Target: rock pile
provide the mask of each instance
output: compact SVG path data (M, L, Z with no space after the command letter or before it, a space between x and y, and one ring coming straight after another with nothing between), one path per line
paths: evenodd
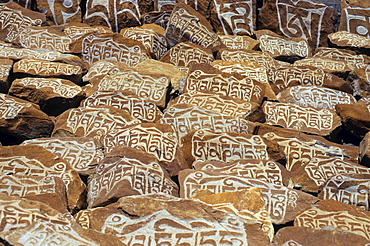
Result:
M370 21L370 5L366 1L342 0L340 18L335 10L321 1L306 0L222 1L161 1L28 0L9 2L0 6L0 245L264 245L284 246L341 245L370 245Z

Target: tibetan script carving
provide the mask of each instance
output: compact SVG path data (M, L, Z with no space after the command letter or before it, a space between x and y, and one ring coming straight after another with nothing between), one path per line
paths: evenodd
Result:
M343 31L347 31L351 33L358 34L367 38L370 38L370 8L362 8L360 7L347 5L342 8L341 24L339 30Z
M78 75L82 74L82 68L79 66L56 62L52 62L40 60L32 59L22 59L14 64L14 72L18 72L32 74L42 76L66 75Z
M274 67L277 65L274 59L267 53L265 53L257 51L252 51L241 49L239 50L221 50L219 55L221 60L227 61L246 62L254 62L266 68Z
M331 42L338 45L343 46L357 47L366 48L370 48L370 39L354 33L352 33L345 31L337 31L339 32L329 34L328 36Z
M32 105L33 104L24 102L26 103L19 102L9 97L5 94L0 93L0 119L13 119L18 116L19 112L25 107L32 107Z

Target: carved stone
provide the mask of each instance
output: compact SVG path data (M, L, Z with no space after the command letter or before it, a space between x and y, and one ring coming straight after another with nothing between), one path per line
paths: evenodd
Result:
M52 78L38 78L26 77L26 78L14 80L9 90L9 94L28 101L38 104L42 110L49 115L53 115L55 116L60 114L66 110L73 107L78 107L80 103L85 97L85 93L83 92L81 87L72 82L68 80Z
M347 80L350 83L353 88L353 94L356 95L363 97L366 97L370 96L370 64L366 64L364 67L355 69L348 75Z
M16 174L17 175L34 175L43 177L46 176L57 177L61 178L66 186L68 203L68 207L71 212L82 208L84 201L84 194L85 186L78 174L67 162L51 152L40 146L35 146L29 145L27 146L4 146L0 147L0 173L6 175Z
M272 125L278 125L289 129L293 129L309 133L325 136L330 134L334 130L341 125L341 120L334 110L326 109L317 109L310 107L305 107L287 103L279 103L267 101L263 105L263 110L265 114L266 118L266 123Z
M370 130L370 105L360 104L336 104L336 110L341 119L346 130L352 135L360 140L363 139L364 135Z
M81 102L80 106L84 107L93 106L99 106L107 105L119 109L126 111L130 114L132 118L136 118L143 122L157 122L161 118L163 114L159 109L154 103L144 99L139 98L136 94L126 90L127 91L97 91L87 98Z
M11 143L18 143L26 139L30 139L40 137L49 137L53 129L54 125L52 119L39 109L40 108L36 105L24 100L4 94L0 94L0 133L2 136L1 142L10 144Z
M252 50L258 47L259 43L260 42L248 36L227 35L219 35L220 38L222 42L227 48L228 49L248 49Z
M339 32L332 33L328 35L329 40L334 44L340 47L344 47L359 48L369 49L370 47L370 39L358 34L352 33L345 31L337 31Z
M350 69L345 61L344 61L327 58L319 57L309 57L311 58L307 58L300 60L294 62L294 66L310 66L321 69L328 73L345 73L351 71L351 67Z
M41 146L48 150L54 154L68 162L72 168L76 171L81 175L89 175L94 172L97 165L103 160L104 156L103 147L101 143L97 140L93 138L79 137L62 137L60 138L41 138L28 140L24 141L21 145L36 145Z
M112 30L105 26L91 26L87 24L78 22L70 22L72 23L67 23L59 26L57 27L62 28L63 33L68 37L74 41L78 40L83 36L89 33L103 34L104 33L113 33Z
M370 21L368 17L370 16L370 4L365 1L349 0L351 1L343 0L341 2L341 17L339 31L346 31L363 36L370 39Z
M80 7L81 1L79 0L74 0L67 2L60 0L50 0L46 1L40 0L36 0L36 7L40 12L45 13L47 20L48 24L52 26L55 25L59 25L71 22L81 22L82 18L82 12Z
M294 219L298 215L305 210L308 205L311 205L316 202L318 198L303 192L291 189L284 186L277 185L251 178L247 178L233 175L220 175L212 174L202 171L186 169L179 173L180 192L180 196L185 198L193 196L198 190L207 189L215 193L226 192L249 189L255 187L260 189L262 196L271 219L274 224L283 224Z
M370 167L370 132L368 132L361 141L359 147L360 147L359 152L359 160L361 164L365 166Z
M114 150L98 165L94 174L89 177L89 181L87 189L87 201L90 207L102 206L115 201L124 196L141 195L155 193L163 193L175 196L178 196L178 188L175 182L173 182L168 174L161 166L158 162L156 157L143 151L129 147L121 147L121 148Z
M88 82L94 78L95 77L103 75L107 75L109 74L111 75L126 71L130 68L127 64L112 60L108 59L104 59L95 62L90 66L88 72L83 77L83 82Z
M271 57L269 53L259 51L255 51L243 49L223 49L219 51L217 55L217 59L225 61L246 62L254 62L266 68L270 68L273 67L278 66L278 62Z
M0 59L0 93L7 93L8 90L10 85L10 81L8 79L13 66L13 61L10 59Z
M141 20L142 24L156 24L164 28L165 30L167 27L167 25L170 19L172 7L174 6L170 6L171 9L167 11L154 11L146 13L141 16ZM169 3L172 5L172 2Z
M269 29L280 35L290 38L306 38L312 49L314 49L320 46L327 46L327 35L335 31L336 29L336 23L338 15L333 9L324 4L315 1L307 0L266 0L263 5L259 13L260 27L262 29Z

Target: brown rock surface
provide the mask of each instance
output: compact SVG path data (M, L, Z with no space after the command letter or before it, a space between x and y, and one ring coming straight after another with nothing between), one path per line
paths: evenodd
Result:
M0 59L0 93L7 93L8 90L10 85L10 81L8 79L12 69L13 65L13 61L10 59Z
M78 40L80 38L86 34L91 33L100 33L98 34L107 33L113 33L111 29L105 26L91 26L87 24L83 23L75 22L70 22L72 23L68 23L58 26L63 29L63 33L74 41Z
M168 22L170 18L171 12L173 6L171 6L169 10L163 11L153 11L143 14L141 17L142 24L156 24L166 29L167 25ZM170 5L174 5L175 3L170 2ZM168 2L169 1L165 1L164 4L167 4Z
M49 25L59 25L71 22L82 22L82 12L80 6L82 0L72 0L68 2L61 0L52 0L46 1L40 0L36 0L36 7L40 12L45 13Z
M361 140L364 136L370 129L370 106L363 104L336 104L336 110L341 119L346 130L352 135Z
M41 146L48 150L54 154L68 162L72 168L76 171L81 175L88 175L94 172L97 165L103 160L104 156L103 147L101 143L97 140L93 138L79 137L66 137L64 138L41 138L28 140L24 141L21 145L36 145Z
M328 35L329 40L334 44L340 47L344 47L359 48L369 49L370 47L370 39L362 36L358 34L352 33L345 31L339 31Z
M104 59L95 62L90 66L88 72L83 76L83 80L84 82L88 82L94 78L102 75L106 75L110 74L111 75L128 70L130 68L127 64L112 60L108 59Z
M327 58L319 57L309 57L311 58L307 58L300 60L294 62L294 66L311 66L322 69L326 72L329 73L345 73L351 71L351 67L350 69L345 61L344 61Z
M363 97L367 97L370 96L370 65L366 64L364 67L355 69L348 75L347 80L351 85L352 86L354 91L353 94L356 95Z
M9 94L16 97L38 104L42 110L49 115L53 115L55 116L60 114L66 110L73 107L78 107L80 103L85 97L85 93L83 92L81 87L72 82L68 80L53 78L38 78L26 77L26 78L14 80L9 90Z
M227 48L228 49L248 49L252 50L258 47L259 42L256 40L248 36L228 35L219 35L220 38L222 42Z
M359 159L361 164L365 166L370 167L370 132L367 132L364 137L361 141L359 147Z
M370 23L368 19L370 15L370 4L366 1L362 1L352 0L348 1L342 0L341 3L341 17L339 31L347 31L351 33L357 34L365 37L370 38Z
M84 202L84 194L85 186L78 174L67 162L51 152L40 146L4 146L0 147L0 172L5 175L9 175L13 174L20 175L34 175L43 177L46 176L57 177L61 178L66 186L68 203L68 207L71 212L81 208Z
M270 55L269 53L258 51L242 49L223 49L219 51L217 55L217 59L225 61L246 62L254 62L266 68L276 67L278 65L278 61L274 60Z

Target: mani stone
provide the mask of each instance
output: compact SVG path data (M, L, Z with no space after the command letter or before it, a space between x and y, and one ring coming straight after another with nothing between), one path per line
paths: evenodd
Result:
M339 32L332 33L328 35L330 41L334 44L340 47L358 48L369 49L370 49L370 38L368 38L358 34L352 33L345 31L337 31Z
M370 235L368 232L368 228L370 225L370 212L358 207L330 199L326 199L318 202L296 217L294 221L294 226L302 227L306 227L316 229L332 230L336 229L340 231L351 233L358 235L370 240Z
M51 118L39 109L37 105L21 99L8 95L0 93L0 135L2 135L2 141L10 143L17 143L27 139L42 137L49 137L53 129L54 124Z
M73 0L66 2L62 0L52 0L46 1L40 0L36 0L36 9L42 13L46 13L45 14L47 21L50 26L56 26L71 22L82 22L82 12L80 7L81 1L79 0Z
M13 2L8 2L5 4L0 6L0 15L3 17L0 21L1 26L0 31L0 38L2 41L11 42L17 43L20 32L27 27L34 26L40 26L45 24L46 18L44 14L26 9L17 4Z
M370 21L368 17L370 16L370 6L369 2L365 1L350 0L350 1L346 0L342 0L341 3L342 4L341 9L341 17L339 29L341 31L345 31L363 36L370 39Z
M101 34L97 33L91 33L83 36L77 41L76 41L71 49L72 53L82 53L82 60L90 65L98 61L105 59L116 61L129 65L131 67L144 60L149 58L148 52L143 44L139 41L132 39L122 37L122 35L118 34L105 33Z
M84 23L74 22L70 22L72 23L68 23L58 26L63 29L63 33L74 41L78 40L80 38L86 34L91 33L97 33L101 34L106 33L113 33L112 30L105 26L91 26Z
M249 115L251 115L258 110L259 104L246 101L241 99L228 96L221 95L216 93L209 93L196 92L192 93L184 93L172 100L168 106L166 112L172 106L176 104L188 104L196 107L200 109L209 110L215 113L236 118L247 119Z
M179 146L178 140L174 131L170 125L158 123L142 123L140 124L136 124L117 131L110 131L105 135L103 140L106 156L109 156L114 149L126 146L138 149L154 156L170 175L171 176L176 176L181 169L189 168L190 165L186 163L182 152Z
M111 133L111 134L116 133L130 125L140 123L140 120L132 118L130 114L126 111L114 108L113 106L93 106L72 108L62 113L56 118L55 125L52 135L54 137L92 137L101 140L106 134Z
M255 124L246 120L229 116L222 114L217 113L210 110L198 108L189 104L174 104L166 109L163 116L159 122L170 125L181 143L183 137L193 130L207 130L220 133L227 132L243 133L248 134L252 134L255 128Z
M348 246L349 245L367 245L370 241L363 237L349 232L345 232L338 230L334 228L330 229L315 229L306 227L288 226L287 227L281 228L275 235L273 243L274 246L285 246L289 245L296 246L324 245Z
M361 140L364 136L370 129L370 105L360 104L337 104L336 107L336 111L340 117L345 128L351 135Z
M340 173L333 176L326 182L318 196L321 199L331 199L345 203L360 207L366 210L369 210L369 201L370 179L370 174L348 173Z
M226 47L228 49L245 49L252 50L258 47L259 43L260 42L248 36L225 35L219 35L220 38L222 42Z
M127 90L125 91L95 91L92 95L81 102L80 106L84 107L93 106L101 106L105 105L109 106L126 111L130 114L132 118L136 118L143 122L155 122L159 121L163 114L159 109L156 104L147 100L140 98L132 92Z
M151 57L158 60L168 51L169 45L167 38L163 35L165 30L161 27L154 24L147 24L139 27L133 27L122 29L120 32L121 35L126 38L129 38L140 41L145 47L148 50Z
M70 53L70 45L73 40L65 35L63 32L56 30L51 27L26 27L19 35L19 40L20 46L24 48L35 49L47 49L63 53Z
M303 192L282 186L252 178L249 178L232 175L220 174L219 175L201 171L187 169L179 172L180 193L180 197L187 198L192 196L200 190L205 189L215 193L236 191L241 190L247 190L253 188L259 188L267 210L274 224L283 224L292 220L309 206L319 200L318 198Z
M106 234L100 233L94 230L82 229L75 221L71 221L67 224L57 224L53 221L47 221L41 220L32 223L23 228L0 233L0 237L4 238L6 242L12 245L22 246L33 245L52 245L56 243L61 245L106 246L112 245L123 246L125 245L115 236L111 234Z
M321 86L353 94L353 89L349 83L335 75L328 73L321 69L308 66L291 66L289 67L270 67L267 71L268 80L274 92L277 94L281 91L287 88L298 85L312 85Z
M10 59L1 59L0 57L0 93L7 93L10 86L10 82L8 79L10 74L13 67L13 61Z
M171 15L172 6L171 7L171 9L167 11L153 11L146 13L141 16L141 20L142 24L155 24L160 26L165 29L166 29L167 25ZM172 5L172 3L170 3L171 5ZM156 2L155 0L154 3Z
M90 66L87 73L83 76L83 82L88 82L94 78L95 77L102 75L108 75L108 74L112 75L121 72L125 71L130 68L129 67L129 66L123 63L121 63L117 61L106 59L102 60L97 61L90 65Z
M359 147L359 160L361 164L365 166L370 167L370 132L367 132L366 134L360 143Z
M278 65L278 62L275 60L273 58L269 53L258 51L243 49L223 49L217 52L217 59L220 60L226 61L243 62L254 62L258 64L263 67L267 68L274 67Z
M328 135L334 130L341 125L341 120L334 110L326 109L316 109L312 107L306 107L293 104L289 103L281 103L266 101L263 105L263 110L265 114L266 118L266 123L272 125L277 125L286 128L324 136Z
M44 177L44 176L57 177L61 178L66 186L68 205L69 210L72 212L81 208L84 203L84 197L85 185L76 171L71 167L69 163L41 146L25 145L27 146L4 146L0 147L0 174L9 175L13 174L18 175L34 175Z
M269 238L271 242L274 235L274 230L270 216L269 216L259 188L254 187L248 190L243 190L228 192L214 193L208 190L201 190L195 193L191 198L199 200L205 203L210 205L215 208L223 211L230 212L252 222L256 222L261 224L261 228L266 234Z
M246 76L242 75L238 73L225 73L214 67L208 64L197 64L193 65L189 71L186 81L186 85L184 91L186 93L209 92L216 93L224 96L228 96L259 104L261 104L264 97L265 88L264 84L257 81Z
M97 140L93 138L81 137L61 137L59 138L40 138L28 140L24 141L21 145L36 145L41 146L48 150L54 154L68 162L72 168L76 171L81 175L89 175L93 173L97 165L102 161L104 157L104 153L102 144Z
M211 63L215 60L211 50L199 45L194 44L189 42L182 42L177 44L169 50L166 53L160 60L160 61L169 63L174 65L178 69L183 72L187 74L189 70L189 68L192 64L205 63Z
M297 60L301 58L306 58L311 56L311 49L309 45L307 40L303 38L289 38L280 36L269 30L259 30L255 32L259 42L259 48L264 52L268 53L275 58L279 57L284 58L288 60Z
M370 96L370 64L366 64L364 67L355 69L348 75L347 80L350 83L353 88L353 94L356 95L363 97L366 97Z
M294 183L296 187L301 187L301 189L311 192L318 192L323 185L332 177L338 174L348 174L352 173L359 174L370 174L370 168L365 167L352 162L345 161L340 158L331 157L327 156L321 156L319 155L312 158L311 160L304 164L299 166L296 166L295 170L292 170L292 178Z
M231 2L227 1L217 0L219 1L211 1L210 8L210 22L215 29L218 34L231 35L237 35L241 36L245 35L252 36L256 28L256 15L257 5L256 7L257 0L252 0L242 1L240 0Z
M213 33L213 28L203 15L186 4L180 2L173 7L169 22L168 22L166 30L165 35L168 39L171 47L178 43L185 42L189 42L211 49L213 52L225 47L218 35L214 31Z
M114 150L98 165L95 172L89 176L89 180L87 190L87 200L89 208L105 205L116 201L121 197L126 196L141 195L155 193L163 193L174 196L178 196L179 192L177 184L173 181L165 170L160 165L156 157L143 151L129 147L122 147Z
M277 160L281 159L282 155L276 145L258 135L230 132L224 132L220 133L199 129L191 132L182 138L182 149L185 159L190 166L196 161L218 161L229 162L241 159L248 159Z
M171 79L168 74L164 73L153 72L149 70L130 68L125 71L116 73L111 75L110 74L98 76L93 78L88 85L84 86L84 91L86 92L87 96L91 96L94 92L99 91L115 91L126 90L131 92L135 94L140 98L147 100L154 103L159 107L164 108L166 104L166 100L167 92L170 86Z
M292 187L291 180L291 174L286 170L284 166L276 162L268 160L251 159L247 160L240 159L235 161L230 162L212 161L200 161L194 162L192 166L195 170L204 171L211 174L220 175L234 175L239 177L252 178L282 186Z
M140 245L192 245L197 246L206 243L210 243L216 245L221 245L226 243L230 245L257 245L266 246L270 245L269 240L265 233L261 229L261 224L253 221L247 220L229 212L222 211L202 202L191 199L183 199L163 194L151 194L146 195L122 197L116 203L109 205L109 209L118 209L122 212L109 213L106 208L96 208L89 214L89 210L82 214L78 219L84 222L89 220L90 228L104 233L109 232L119 237L123 243L127 245L134 243ZM96 210L103 210L100 213Z
M37 201L42 202L59 211L62 213L68 213L67 206L67 200L65 184L61 178L57 177L45 176L43 177L35 175L15 175L17 174L8 175L0 174L0 193L5 194L9 196L14 196L21 197Z
M298 60L294 62L294 66L311 66L317 68L323 69L325 72L330 73L345 73L351 71L351 69L350 69L345 61L337 60L328 58L318 57L309 57L311 58L307 58L300 60Z
M49 115L57 116L69 108L78 107L80 103L85 97L85 93L83 92L81 87L72 82L68 80L61 79L55 78L38 78L26 77L26 78L14 80L9 90L9 94L14 96L31 102L39 105L42 111L43 111Z
M335 32L338 14L331 8L324 4L310 0L266 0L263 5L259 13L260 29L268 29L280 35L290 38L303 38L307 40L311 48L314 49L320 46L327 46L327 38L328 34Z
M288 88L280 92L277 96L278 102L287 103L291 103L306 107L312 107L318 109L327 109L336 110L335 107L338 104L352 104L356 103L356 99L352 95L348 93L332 89L319 86L309 85L296 85Z
M170 15L170 13L176 3L176 1L174 0L155 0L154 3L154 11L149 13L164 13L169 12Z

